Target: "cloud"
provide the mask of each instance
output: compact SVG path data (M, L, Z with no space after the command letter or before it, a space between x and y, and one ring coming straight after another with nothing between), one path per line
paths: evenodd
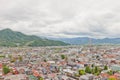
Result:
M113 37L119 37L120 33L120 1L118 0L73 0L35 0L37 1L29 0L0 0L0 29L9 28L14 29L12 30L20 31L27 34L31 34L39 36L50 37L92 37L96 38Z

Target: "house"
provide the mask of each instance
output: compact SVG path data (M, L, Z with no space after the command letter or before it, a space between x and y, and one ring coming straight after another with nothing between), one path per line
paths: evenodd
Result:
M113 71L120 71L120 66L118 65L112 65L111 68Z
M20 74L16 75L8 75L4 77L4 80L28 80L27 77L27 75L23 74Z
M0 76L2 76L2 63L0 63Z
M90 74L88 74L80 76L79 80L94 80L94 75Z

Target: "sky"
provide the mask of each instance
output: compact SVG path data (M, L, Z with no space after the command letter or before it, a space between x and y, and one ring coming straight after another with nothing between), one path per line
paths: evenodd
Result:
M44 37L63 38L83 37L103 38L120 38L120 0L0 0L0 30L7 28L9 28L15 31L19 31L29 35L35 35Z

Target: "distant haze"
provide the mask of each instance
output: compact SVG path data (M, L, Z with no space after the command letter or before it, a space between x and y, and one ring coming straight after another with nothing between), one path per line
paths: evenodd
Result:
M101 38L120 38L120 0L0 0L0 29L2 29L9 28L13 30L22 32L26 34L41 36L45 37L62 38L84 37Z

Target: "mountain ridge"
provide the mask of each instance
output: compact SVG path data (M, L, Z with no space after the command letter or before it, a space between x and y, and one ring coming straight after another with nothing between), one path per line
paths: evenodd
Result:
M98 39L86 37L77 37L75 38L52 38L52 40L57 40L67 43L75 45L79 45L80 43L80 45L89 44L91 39L91 43L94 44L120 44L120 38L108 38Z
M32 47L37 46L58 46L67 45L69 44L60 41L50 40L41 38L37 36L33 35L27 35L20 32L14 31L10 29L7 28L7 29L0 30L0 46L14 47L17 46L34 46Z

